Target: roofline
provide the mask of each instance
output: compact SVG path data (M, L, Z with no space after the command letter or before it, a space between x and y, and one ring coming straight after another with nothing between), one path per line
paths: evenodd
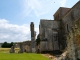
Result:
M79 4L80 4L80 1L78 1L74 6L63 15L61 19L65 17L71 10Z
M71 8L63 7L59 7L59 8L53 15L53 16L57 14L55 13L59 13L57 12L62 8L66 9L70 9Z

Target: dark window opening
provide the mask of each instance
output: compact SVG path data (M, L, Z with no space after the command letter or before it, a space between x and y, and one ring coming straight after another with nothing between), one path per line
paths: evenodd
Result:
M69 32L69 27L67 23L67 32Z

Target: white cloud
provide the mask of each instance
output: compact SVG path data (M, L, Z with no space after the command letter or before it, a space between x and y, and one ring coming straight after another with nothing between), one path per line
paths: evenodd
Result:
M66 0L23 0L21 1L21 5L23 8L22 15L25 17L31 15L31 12L34 12L37 17L38 17L45 14L50 12L54 10L51 9L55 8L54 9L56 8L54 7L65 6L66 2Z
M26 24L22 25L18 26L20 25L12 24L10 24L9 21L8 21L4 19L0 19L0 42L5 42L3 41L12 42L18 42L28 40L32 39L30 37L30 26ZM38 34L38 28L35 28L35 29Z

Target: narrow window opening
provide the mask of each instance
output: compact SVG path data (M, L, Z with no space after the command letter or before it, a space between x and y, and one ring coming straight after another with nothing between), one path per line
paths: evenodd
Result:
M69 27L67 23L67 32L69 32Z

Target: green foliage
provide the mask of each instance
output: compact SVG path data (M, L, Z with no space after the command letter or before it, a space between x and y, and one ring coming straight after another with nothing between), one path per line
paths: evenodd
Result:
M40 43L40 35L38 34L36 41L36 45L39 45Z
M7 42L4 42L1 47L5 47L4 48L7 46Z
M9 47L12 47L14 43L12 41L9 45Z
M14 43L12 42L10 43L4 42L1 47L4 48L11 48L11 45L12 47Z
M37 37L36 42L37 45L40 44L40 38L38 38Z

